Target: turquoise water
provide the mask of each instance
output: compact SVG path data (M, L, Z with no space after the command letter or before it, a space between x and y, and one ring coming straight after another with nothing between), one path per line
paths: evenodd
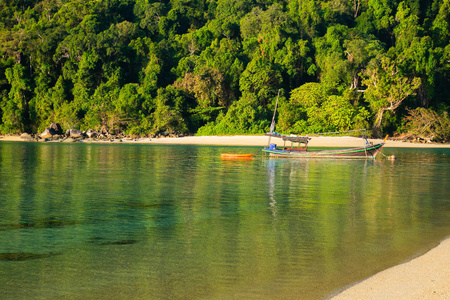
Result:
M0 150L0 299L7 299L170 299L321 299L352 283L428 250L450 234L450 150L384 149L386 155L396 154L397 160L392 162L381 157L374 161L357 160L269 159L257 147L239 147L70 144L1 143ZM219 159L222 152L257 153L254 160L227 161Z

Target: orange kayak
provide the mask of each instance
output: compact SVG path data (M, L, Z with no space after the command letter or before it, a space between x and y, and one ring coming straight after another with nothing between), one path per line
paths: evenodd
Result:
M251 159L254 154L250 154L234 153L222 153L221 156L222 159Z

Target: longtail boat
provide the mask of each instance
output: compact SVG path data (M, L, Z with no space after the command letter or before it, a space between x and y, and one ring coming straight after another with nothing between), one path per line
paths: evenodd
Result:
M275 119L280 91L279 89L277 97L275 108L269 132L265 134L269 137L268 147L263 148L262 151L268 153L273 157L300 158L354 158L375 159L376 155L381 151L388 136L380 143L374 145L367 140L367 136L364 129L360 130L350 130L353 131L364 131L364 136L365 144L363 147L343 149L336 149L324 150L308 151L308 142L312 139L308 136L290 135L285 135L275 132ZM284 145L280 147L270 141L272 137L278 138L284 141ZM286 146L286 142L290 142L291 146Z
M273 157L298 158L353 158L374 159L381 150L385 143L387 136L382 143L372 144L365 139L365 145L362 147L342 149L318 150L314 151L308 150L308 142L312 139L308 136L288 135L284 135L274 132L266 133L269 138L269 143L268 147L263 148L262 151L268 153ZM270 143L270 139L272 137L281 139L284 143L283 146L278 146L274 143ZM287 141L289 144L285 145Z

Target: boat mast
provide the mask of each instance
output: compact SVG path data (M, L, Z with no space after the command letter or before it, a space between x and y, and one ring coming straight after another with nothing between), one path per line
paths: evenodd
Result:
M276 101L276 105L275 107L273 116L272 121L270 128L270 133L273 133L275 128L275 119L277 108L279 98L280 90L279 88ZM271 136L269 136L268 147L270 147Z

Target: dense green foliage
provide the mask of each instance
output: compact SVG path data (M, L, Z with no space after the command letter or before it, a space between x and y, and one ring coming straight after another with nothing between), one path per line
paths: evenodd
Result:
M163 1L141 0L4 0L0 4L0 132L39 132L53 122L59 122L63 128L98 129L135 134L143 134L164 131L185 131L212 134L262 133L269 130L278 90L281 90L277 131L301 133L370 128L377 133L406 130L413 125L411 112L419 108L442 119L448 114L450 85L450 0L413 0L397 1L375 0L294 0L290 1L226 0L169 0Z

